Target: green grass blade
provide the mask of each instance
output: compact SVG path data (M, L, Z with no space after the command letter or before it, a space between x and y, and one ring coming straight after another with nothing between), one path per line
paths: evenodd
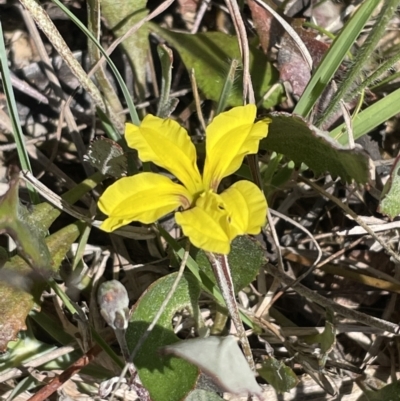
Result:
M321 62L312 76L305 90L295 108L293 112L306 118L315 103L329 83L334 74L342 62L346 54L351 48L365 25L378 5L381 0L369 0L364 2L353 16L346 24L334 41Z
M357 115L353 122L353 132L354 140L369 132L379 125L385 122L400 112L400 89L398 89L378 101ZM342 124L330 132L330 136L343 145L348 145L348 139L346 133L346 128L344 124Z
M114 74L120 86L129 110L131 120L133 124L137 125L141 124L137 113L136 108L131 97L128 89L122 77L117 68L101 45L84 24L77 19L70 10L66 7L58 0L52 0L52 2L56 4L82 31L98 48L106 60Z
M24 137L21 126L14 94L11 82L6 49L5 46L1 21L0 22L0 70L3 83L3 86L7 101L7 103L11 121L19 159L22 169L32 172L28 154L25 146ZM39 196L30 184L28 187L30 199L33 204L39 203Z
M73 343L75 339L62 329L62 327L60 323L56 321L52 318L45 312L43 310L39 312L35 310L32 310L29 315L35 322L37 324L50 336L62 345L65 346Z
M349 102L350 100L355 98L359 95L363 88L362 86L356 87L358 78L362 75L362 71L373 53L380 40L385 34L389 23L396 11L399 0L386 0L383 4L379 14L375 19L373 26L363 44L358 50L353 63L347 69L342 81L338 83L336 92L330 100L328 105L318 118L317 126L321 126L324 122L329 121L329 117L333 115L338 108L341 101Z

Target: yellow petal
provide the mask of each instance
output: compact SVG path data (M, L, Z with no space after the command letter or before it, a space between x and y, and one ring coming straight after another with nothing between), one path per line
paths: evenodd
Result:
M184 234L190 239L191 243L197 247L206 251L224 254L228 254L230 250L230 234L229 219L220 196L210 191L201 195L198 199L194 208L181 212L177 212L175 215L176 222L181 226Z
M161 217L171 212L180 206L188 207L192 201L190 193L181 185L175 183L168 178L159 174L149 173L142 173L134 176L121 178L109 187L106 190L100 198L98 204L99 209L105 214L109 216L102 224L101 228L106 231L112 231L133 221L138 221L146 224L153 223Z
M127 142L130 147L138 150L140 159L145 162L150 161L167 170L177 177L186 188L194 195L202 190L201 177L196 162L196 150L192 142L185 129L180 126L177 122L170 119L163 119L149 114L143 120L140 126L130 124L126 124L126 128L125 135Z
M231 218L231 240L238 235L249 234L255 235L259 233L266 220L267 204L265 197L259 188L252 182L243 180L235 183L220 195Z
M267 119L254 123L256 115L256 105L249 105L236 107L227 112L222 113L215 117L206 130L206 157L203 178L205 188L211 188L216 191L221 180L225 177L235 172L241 165L244 157L248 154L253 154L258 151L259 141L263 138L267 136L270 120Z

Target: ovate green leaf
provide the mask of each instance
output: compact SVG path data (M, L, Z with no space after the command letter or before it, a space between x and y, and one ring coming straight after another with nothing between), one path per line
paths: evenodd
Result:
M194 69L197 82L200 89L208 99L218 102L230 67L230 61L234 59L241 60L237 37L218 32L212 32L193 34L185 34L163 29L155 25L151 25L151 29L168 41L170 45L177 50L188 70ZM260 49L250 44L250 72L254 88L256 101L260 101L265 94L278 80L278 73ZM243 93L242 86L243 74L238 71L236 82L227 101L228 106L238 106L243 104ZM262 103L265 108L269 108L279 103L283 95L282 87L278 86L276 90Z
M347 182L354 180L359 183L364 183L368 181L369 176L368 158L364 152L356 149L350 150L344 148L329 136L329 134L318 129L299 116L291 115L287 113L279 112L274 112L269 115L272 119L267 138L261 141L260 148L265 149L286 155L290 159L298 163L304 163L317 174L328 172L334 177L338 177Z
M365 391L363 396L360 399L360 401L400 401L400 381L396 381L396 382L389 384L377 391Z
M299 381L296 375L291 368L287 366L282 362L272 357L271 357L262 363L262 368L258 370L259 375L269 382L278 393L288 392L289 391L296 386Z
M148 390L153 401L180 401L195 387L199 372L197 368L189 363L179 358L159 355L159 349L164 346L175 343L180 339L173 333L172 320L175 313L187 308L197 315L198 311L197 301L200 291L199 285L192 276L183 276L172 298L152 331L138 352L134 360L140 378L144 386ZM150 286L134 306L126 337L128 347L132 351L153 320L170 290L176 277L176 272L160 279Z

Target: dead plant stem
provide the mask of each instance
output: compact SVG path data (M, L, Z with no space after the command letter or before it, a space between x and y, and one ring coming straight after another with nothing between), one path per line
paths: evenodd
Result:
M299 176L298 178L305 183L311 187L316 191L333 202L338 206L345 212L351 216L365 231L369 234L385 249L387 253L391 256L400 264L400 255L391 249L388 245L383 239L376 235L374 231L351 209L337 198L326 191L318 185L311 181L306 178Z
M349 319L352 319L360 323L380 329L394 334L398 334L400 328L398 325L388 321L371 316L365 314L345 307L337 303L318 294L299 283L292 286L293 282L293 278L289 276L285 273L280 271L270 264L266 264L264 267L268 273L277 278L285 285L290 286L298 293L313 302L325 308L328 308L332 310L336 313Z

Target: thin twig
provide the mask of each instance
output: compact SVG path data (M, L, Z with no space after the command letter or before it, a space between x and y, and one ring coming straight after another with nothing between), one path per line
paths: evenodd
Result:
M389 333L398 334L400 328L399 325L371 316L365 314L345 307L314 292L301 284L297 283L292 288L301 295L323 307L330 309L336 313L349 319L352 319L360 323L377 328ZM280 279L286 286L292 286L293 278L280 271L270 264L266 264L264 267L269 274Z
M314 268L318 263L322 257L322 250L318 243L315 239L312 233L296 221L285 215L272 209L270 209L271 213L272 214L288 222L296 227L302 231L309 237L316 248L317 249L318 255L311 268Z
M337 198L326 191L318 185L311 181L299 175L299 179L327 198L333 202L338 206L345 212L350 215L353 219L385 249L387 253L395 259L400 264L400 255L394 251L388 246L387 242L375 234L371 228L351 209Z
M364 238L366 237L362 237L358 239L349 244L338 251L336 253L332 254L328 257L319 263L316 267L319 268L339 257L345 253L347 251L353 248L366 239Z
M377 224L367 225L369 224L364 222L374 233L379 232L391 230L398 229L400 228L400 221L392 221L394 222L390 222L381 224ZM368 232L362 227L357 226L350 229L342 230L335 233L337 235L341 236L360 235L365 234ZM362 219L361 216L360 219Z
M211 0L203 0L197 12L195 20L191 30L190 31L191 34L197 33L198 30L200 26L200 24L209 5L211 2Z
M383 336L379 336L375 338L370 347L364 358L361 368L364 369L368 363L369 365L372 358L379 354L379 350L381 346L383 340ZM392 315L395 309L397 304L398 294L392 293L383 313L383 319L389 319ZM400 279L400 275L399 266L397 265L395 269L395 279Z
M262 298L261 302L258 303L255 313L256 317L260 318L266 314L267 314L269 309L273 302L272 302L274 295L279 287L280 283L278 279L274 279L268 291ZM284 267L281 246L275 229L275 225L271 213L271 209L268 208L267 217L268 215L268 225L276 248L278 268L283 271Z
M57 376L53 379L48 384L43 387L34 395L27 400L30 401L44 401L66 382L68 380L91 362L102 350L102 349L99 345L95 345L84 355L75 362L68 368L64 372Z

